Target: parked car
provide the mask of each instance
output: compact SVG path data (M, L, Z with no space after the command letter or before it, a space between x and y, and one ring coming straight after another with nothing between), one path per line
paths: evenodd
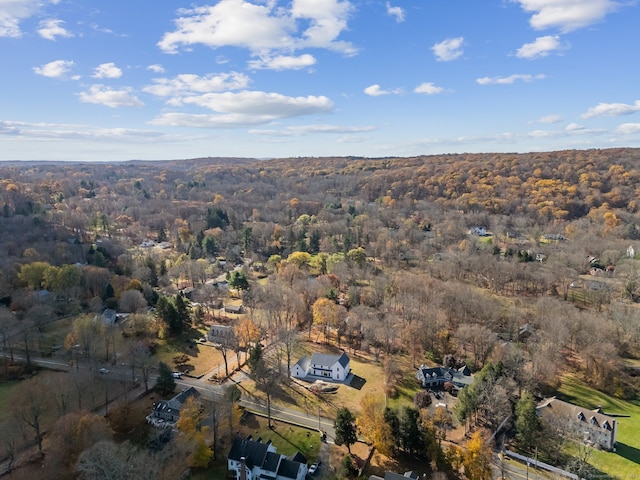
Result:
M182 374L181 372L172 372L172 377L178 379L180 379Z
M99 371L100 374L105 374L109 373L109 370L106 368L100 368Z
M308 472L310 475L314 475L317 471L319 467L320 462L319 461L314 463L309 467Z

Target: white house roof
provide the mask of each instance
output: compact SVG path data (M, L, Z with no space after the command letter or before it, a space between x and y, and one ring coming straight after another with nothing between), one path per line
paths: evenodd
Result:
M341 355L337 355L317 353L313 353L310 363L315 365L319 365L327 367L331 367L338 362L344 369L349 363L349 358L343 351Z

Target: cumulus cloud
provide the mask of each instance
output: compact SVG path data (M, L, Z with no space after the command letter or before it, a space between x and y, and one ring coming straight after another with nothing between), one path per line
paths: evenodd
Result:
M576 123L569 123L565 128L566 131L573 132L577 131L582 130L585 128L584 126Z
M248 62L248 66L253 69L287 70L297 70L313 66L316 62L315 56L308 54L304 54L299 56L290 56L284 55L272 57L266 57Z
M387 14L396 18L396 22L400 23L404 21L405 19L405 13L403 9L401 7L393 6L388 2L386 4Z
M176 27L174 31L165 33L158 43L159 48L168 53L175 53L181 48L200 44L214 48L233 46L250 50L254 55L264 55L273 52L289 52L304 48L324 48L350 55L356 54L356 50L350 43L338 40L339 35L347 28L347 22L353 9L352 5L346 0L293 0L289 8L279 6L273 1L256 4L243 0L222 0L214 5L179 10L179 17L174 22ZM298 31L301 24L307 27L302 31Z
M436 58L437 61L452 61L462 56L463 52L462 48L464 41L464 37L448 38L432 46L431 49Z
M554 28L564 32L572 31L595 23L601 20L608 14L617 10L621 6L621 2L613 0L511 0L521 5L522 10L533 14L530 19L530 24L534 29L539 30Z
M44 5L48 3L57 4L59 0L51 0L47 1L39 0L2 0L0 3L0 37L19 37L23 34L20 29L20 22L29 18L38 13Z
M247 87L249 83L249 79L245 74L234 72L229 73L211 74L201 76L193 74L180 74L173 78L161 78L153 80L154 84L146 87L143 90L154 95L163 97L174 96L191 95L201 93L208 93L242 89Z
M94 74L91 76L94 78L112 78L110 79L120 78L122 75L122 70L115 65L115 64L111 62L109 63L100 64L100 65L94 69Z
M39 22L38 34L43 38L50 40L55 41L57 37L65 37L69 38L74 36L71 32L67 31L63 26L65 22L61 20L57 19L50 19Z
M420 93L430 95L442 93L445 88L436 86L433 82L426 82L419 85L414 89L414 93Z
M154 65L149 65L146 69L155 73L160 74L164 73L165 71L164 67L162 65L158 64L152 64Z
M124 107L132 107L137 106L139 107L145 105L134 95L132 95L132 89L130 88L113 89L104 85L97 84L91 86L89 91L81 92L79 96L80 101L84 103L99 104L107 106L111 108Z
M518 58L533 59L545 57L554 51L568 48L568 45L561 44L560 37L556 35L546 36L536 38L534 42L525 44L517 50L516 55Z
M74 61L60 60L56 60L43 65L39 67L33 67L33 71L37 74L43 76L51 78L59 78L64 76L74 65Z
M402 89L385 90L381 88L379 84L374 84L369 86L364 89L364 93L370 96L379 96L393 94L402 94Z
M529 83L534 81L544 79L545 75L541 74L537 75L523 74L514 74L507 77L484 77L476 79L476 83L483 85L498 84L502 85L507 84L512 84L517 81L521 81Z
M640 133L640 123L625 123L620 125L616 128L615 132L619 134L626 135L635 134Z
M600 103L596 106L591 108L584 114L581 117L585 119L602 116L616 116L632 114L640 110L640 99L633 104L615 103Z

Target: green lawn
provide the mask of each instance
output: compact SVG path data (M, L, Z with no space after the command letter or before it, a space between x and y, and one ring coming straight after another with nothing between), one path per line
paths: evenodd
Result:
M594 449L591 456L590 463L599 470L615 478L624 480L640 479L640 401L627 401L614 398L584 385L574 377L566 376L563 381L557 398L592 409L601 406L605 413L612 414L629 415L628 419L623 417L618 418L617 452L609 452L599 451Z

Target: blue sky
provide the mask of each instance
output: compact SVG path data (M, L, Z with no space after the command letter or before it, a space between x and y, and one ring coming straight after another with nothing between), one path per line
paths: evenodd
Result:
M201 157L392 156L471 152L519 152L628 146L640 148L640 11L636 0L223 0L210 2L95 0L0 0L0 92L0 160L60 160L105 161L137 159L175 159Z

